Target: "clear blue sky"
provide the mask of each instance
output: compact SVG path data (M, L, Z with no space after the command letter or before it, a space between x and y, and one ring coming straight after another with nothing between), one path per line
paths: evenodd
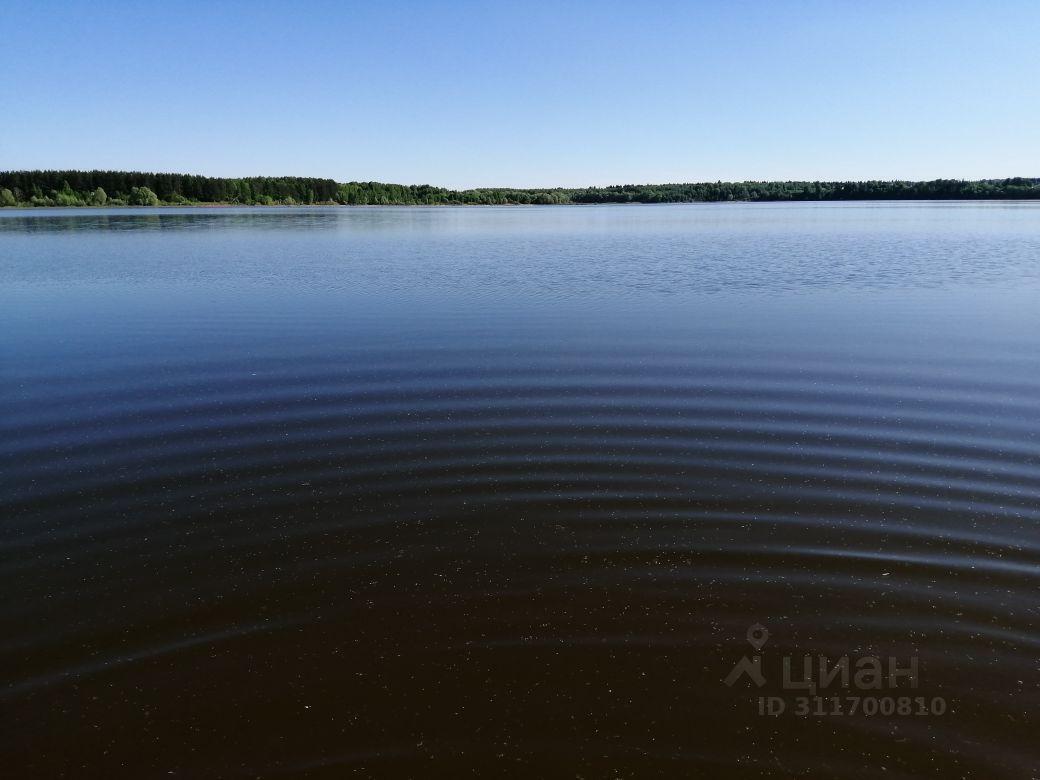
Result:
M752 2L540 2L412 2L380 0L361 2L77 2L0 0L0 168L106 168L183 171L214 175L287 174L452 186L567 186L680 181L810 178L833 179L1040 176L1040 1Z

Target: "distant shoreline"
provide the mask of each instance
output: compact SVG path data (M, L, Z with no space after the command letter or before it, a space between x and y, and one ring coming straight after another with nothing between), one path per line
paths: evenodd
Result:
M247 209L341 209L345 210L362 209L406 208L427 209L454 208L476 209L485 208L517 208L566 207L581 208L611 206L693 206L830 204L957 203L1031 203L1040 200L1034 197L1024 197L978 198L930 198L822 200L750 200L704 201L626 202L535 204L510 203L492 204L457 203L413 204L402 203L390 204L342 204L334 203L284 204L200 203L141 205L118 204L97 206L93 205L72 206L56 205L41 206L21 205L0 207L0 213L35 212L57 210L86 211L126 211L192 209L200 210Z
M977 180L940 179L927 181L878 180L864 181L755 181L620 185L603 187L526 189L510 188L485 188L454 190L427 185L403 185L369 181L339 183L332 179L297 177L218 178L186 174L115 171L48 170L0 172L0 207L161 207L321 206L558 205L755 202L814 202L960 200L1040 200L1040 178L1021 177Z

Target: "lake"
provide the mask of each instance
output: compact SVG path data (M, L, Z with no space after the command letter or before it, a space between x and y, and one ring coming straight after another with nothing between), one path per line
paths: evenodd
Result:
M1035 720L1040 707L1040 202L914 202L478 208L0 210L0 527L2 756L16 777L606 777L1030 778L1040 762Z

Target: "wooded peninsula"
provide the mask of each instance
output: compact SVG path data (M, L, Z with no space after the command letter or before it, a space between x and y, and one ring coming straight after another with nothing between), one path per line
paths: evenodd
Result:
M110 171L40 170L0 172L0 206L33 207L206 205L508 205L757 201L813 201L963 199L1040 199L1040 178L1017 178L970 180L824 182L820 181L732 182L623 185L602 187L533 189L489 188L454 190L427 185L404 185L375 182L337 182L331 179L295 177L220 178L185 174Z

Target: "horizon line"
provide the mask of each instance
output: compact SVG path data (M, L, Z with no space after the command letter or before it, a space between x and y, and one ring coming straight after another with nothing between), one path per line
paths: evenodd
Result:
M349 184L379 184L412 187L428 187L457 192L488 190L541 191L605 189L631 187L732 184L821 183L850 184L875 183L982 182L997 182L1018 179L1040 181L1040 176L1027 176L1023 175L978 177L940 177L920 179L908 178L801 178L749 179L696 179L660 181L629 182L610 184L521 186L507 185L485 185L462 187L453 187L425 182L409 183L379 179L351 179L341 180L331 176L288 174L255 174L230 176L170 170L150 170L126 168L11 168L0 170L0 175L44 173L118 173L163 176L188 176L212 179L309 179L331 181L338 185Z

